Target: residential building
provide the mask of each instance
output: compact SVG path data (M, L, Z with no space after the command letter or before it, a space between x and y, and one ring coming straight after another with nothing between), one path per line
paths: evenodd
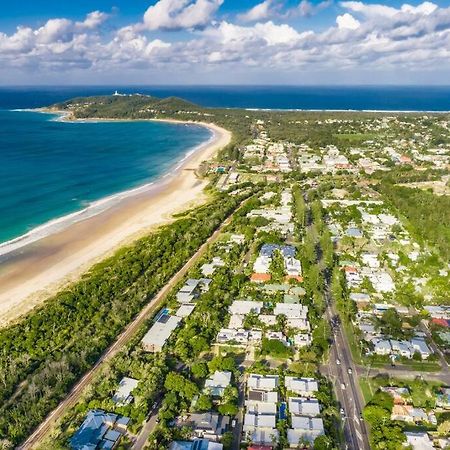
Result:
M287 390L295 393L302 397L310 397L314 396L319 389L318 382L313 378L302 378L290 376L285 376L285 385Z
M288 429L288 439L290 447L297 448L300 442L308 441L309 443L313 444L316 438L320 436L325 434L323 420L320 418L314 418L302 416L292 416L292 428Z
M222 397L225 390L231 383L231 379L232 373L229 371L215 371L215 373L208 378L205 383L205 390L210 393L214 397Z
M426 432L404 432L407 441L406 444L414 450L434 450L433 443Z
M126 417L111 413L108 413L102 410L90 410L85 419L76 432L70 440L70 447L74 450L94 450L98 448L105 449L112 449L116 446L127 429L130 419Z
M247 381L247 387L250 389L260 390L267 391L271 391L277 389L279 382L279 375L269 375L249 374Z
M315 417L320 415L320 405L318 400L314 398L298 397L290 397L288 402L289 404L289 410L293 416L302 416Z
M192 427L195 437L204 438L212 440L219 440L227 430L229 425L229 416L222 416L214 412L207 412L205 413L191 414L188 421L189 425Z
M152 352L160 352L164 345L178 325L182 319L177 316L170 316L167 314L163 314L154 324L148 331L143 338L141 343L145 351Z
M112 401L118 406L125 406L133 401L133 397L131 394L134 389L139 385L139 381L135 379L127 377L123 377L119 384L119 387L112 398Z

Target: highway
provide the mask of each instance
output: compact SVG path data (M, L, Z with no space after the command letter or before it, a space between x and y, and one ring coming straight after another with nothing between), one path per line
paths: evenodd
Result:
M206 240L186 263L149 302L129 325L125 329L108 349L103 354L95 364L74 386L66 397L44 420L22 444L18 446L18 450L26 450L36 448L48 434L57 421L70 409L74 407L78 401L84 390L92 381L102 368L103 363L107 362L117 355L129 342L144 323L161 305L169 293L178 282L181 281L194 264L201 258L211 244L213 244L219 237L222 231L230 222L233 214L231 214L211 236ZM236 208L235 212L239 209L246 200L245 200ZM148 424L147 430L151 428L150 433L153 428Z
M345 448L351 450L370 450L366 426L361 417L362 411L364 407L364 403L358 381L358 376L357 369L353 361L349 346L340 323L336 323L332 319L336 316L334 308L328 295L328 304L326 312L326 316L330 324L335 323L333 330L333 342L330 351L328 364L321 367L321 372L329 378L333 383L338 400L343 411L342 417L344 428Z

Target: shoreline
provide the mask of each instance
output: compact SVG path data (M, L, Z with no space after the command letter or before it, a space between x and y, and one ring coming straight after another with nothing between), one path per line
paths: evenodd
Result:
M148 193L162 185L168 183L181 170L183 165L192 155L206 147L213 144L216 137L217 131L213 129L207 124L199 124L199 125L207 128L213 133L209 139L194 147L187 149L182 158L178 160L164 173L145 183L98 199L91 202L84 208L70 212L62 216L56 217L33 228L21 235L0 243L0 270L2 263L7 262L9 258L22 248L58 232L64 231L68 227L80 221L88 219L107 210L112 207L125 200L136 195ZM72 122L79 122L73 119L65 119L65 115L61 114L53 120ZM33 110L41 113L58 114L45 111ZM169 120L165 121L161 122L176 123ZM187 122L180 122L180 124L192 124ZM103 120L107 122L114 120ZM81 124L86 121L80 121Z
M34 229L22 236L0 245L0 326L4 326L18 318L70 283L75 281L93 265L160 226L173 220L173 214L179 213L205 201L206 196L203 190L207 183L197 177L196 172L203 161L210 159L231 140L231 132L211 123L172 120L152 119L158 121L207 127L212 133L211 138L198 146L187 150L183 158L175 163L171 169L154 180L141 186L106 197L94 202L84 209L53 220ZM57 111L40 111L58 115ZM5 250L9 244L9 250Z

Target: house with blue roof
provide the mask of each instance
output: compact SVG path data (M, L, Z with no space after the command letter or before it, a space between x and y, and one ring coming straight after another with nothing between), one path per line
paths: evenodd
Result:
M70 440L70 447L74 450L106 450L113 449L118 443L121 438L126 432L130 419L116 414L106 412L102 410L90 410L82 424Z

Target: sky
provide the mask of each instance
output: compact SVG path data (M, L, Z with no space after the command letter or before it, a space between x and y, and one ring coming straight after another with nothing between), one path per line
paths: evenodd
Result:
M393 84L450 85L450 0L420 1L405 1L274 0L23 0L3 3L0 19L0 85L114 85L199 84L318 85Z

